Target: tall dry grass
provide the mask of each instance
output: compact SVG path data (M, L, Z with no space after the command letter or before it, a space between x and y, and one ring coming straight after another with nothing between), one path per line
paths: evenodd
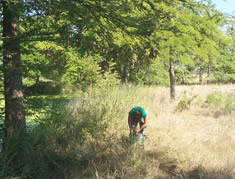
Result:
M233 178L235 175L234 171L235 161L234 157L235 151L235 124L234 111L231 113L225 113L219 107L208 104L206 100L208 95L216 91L221 91L232 96L235 96L235 85L221 86L211 85L197 86L177 86L176 89L177 96L175 101L171 102L169 96L169 89L164 87L139 87L123 88L109 93L109 96L103 95L104 97L101 102L105 105L110 112L108 126L105 139L99 140L89 139L86 144L86 155L90 156L88 162L89 164L86 170L83 170L82 174L76 172L72 174L72 178L80 177L109 178L219 178ZM144 107L147 111L149 124L148 123L147 137L144 150L129 144L127 119L129 110L136 105ZM178 112L176 109L182 99L189 99L193 96L195 96L190 104L184 109ZM112 114L112 111L116 111L119 107L118 113Z
M219 105L208 102L208 96L217 91L221 91L224 102L235 98L235 85L219 86L214 85L206 86L176 86L176 100L171 103L169 88L163 87L120 86L116 87L104 84L99 87L89 89L87 93L80 93L68 103L61 104L57 101L55 106L41 122L31 133L22 147L22 159L17 167L17 172L13 171L11 161L6 160L5 163L10 165L2 165L2 172L0 169L0 177L45 178L113 178L206 178L224 179L235 178L235 122L234 101L230 100L229 106L230 110L226 110L227 105ZM127 120L129 110L135 106L141 106L146 110L149 123L147 129L147 134L144 149L130 143Z
M176 86L177 97L175 102L171 103L169 100L168 88L162 88L149 93L149 96L152 100L151 105L146 107L149 115L149 128L148 139L146 142L146 150L153 151L151 150L161 151L175 162L168 167L162 167L163 176L168 176L172 174L174 177L187 178L195 177L196 178L234 178L235 170L234 168L235 164L235 120L234 111L230 114L225 114L215 106L209 106L206 102L206 97L210 94L216 91L221 91L224 93L229 93L234 96L235 94L235 89L234 85L220 86L213 85L209 86L205 85L205 86ZM176 107L180 100L186 96L189 98L195 95L197 95L190 106L190 109L187 109L181 112L176 112ZM150 176L156 176L155 172L150 169ZM158 161L157 157L152 160ZM161 165L161 161L159 161L158 165Z

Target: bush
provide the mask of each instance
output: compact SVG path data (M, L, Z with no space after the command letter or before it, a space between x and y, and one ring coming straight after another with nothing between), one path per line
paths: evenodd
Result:
M191 105L193 101L197 96L198 95L191 96L193 97L188 97L186 96L186 92L184 92L183 98L180 100L176 107L176 111L179 111L180 112L184 110L190 109Z
M206 99L206 102L211 105L214 105L218 107L222 110L227 113L232 113L235 109L235 95L234 95L231 93L224 93L220 91L215 91L217 92L214 92L208 95Z
M40 81L39 83L38 81L38 83L28 87L26 86L24 86L24 94L29 95L53 95L60 94L62 90L62 88L59 84L55 84L57 83L51 81L45 82Z
M65 66L65 72L62 77L62 82L66 91L76 91L77 89L81 89L85 91L89 86L95 84L99 78L101 78L102 74L101 76L102 71L100 65L99 67L100 56L91 56L86 58L78 55L77 52L72 49L66 53L66 58L69 63Z
M64 99L53 99L44 96L30 97L27 98L26 103L27 108L40 112L40 106L45 109L39 119L37 119L38 124L28 132L28 136L24 139L22 143L18 140L14 143L14 147L4 158L0 163L0 178L18 177L25 178L55 178L59 176L58 178L71 178L70 173L75 173L77 178L91 178L95 176L97 169L104 178L108 171L110 176L124 176L123 172L127 171L127 163L131 157L135 163L129 167L136 169L140 174L146 167L141 165L142 163L138 156L128 143L128 130L122 126L127 126L127 116L129 111L137 101L144 102L144 90L136 87L128 87L120 85L115 73L107 72L94 86L89 88L87 92L78 92L74 98L70 100Z
M227 84L230 83L234 84L235 80L235 74L233 73L234 74L230 74L219 72L215 72L215 74L212 79L212 82L215 83Z
M169 74L164 65L164 64L157 60L156 60L150 65L146 65L145 68L138 70L138 71L133 78L133 81L139 84L150 85L169 85Z

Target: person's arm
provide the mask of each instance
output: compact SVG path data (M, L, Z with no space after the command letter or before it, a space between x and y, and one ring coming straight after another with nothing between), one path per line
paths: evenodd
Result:
M144 118L144 124L140 127L142 128L137 129L136 132L137 133L138 133L147 126L147 117Z
M133 133L132 126L131 128L131 123L132 117L131 119L130 115L128 115L128 123L130 131L130 133Z

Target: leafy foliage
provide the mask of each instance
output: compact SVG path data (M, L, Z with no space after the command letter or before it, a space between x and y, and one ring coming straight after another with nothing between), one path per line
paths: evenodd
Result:
M231 93L222 93L221 91L217 91L213 93L212 93L207 96L207 103L211 105L215 105L219 107L219 108L227 113L231 113L235 111L235 96Z
M185 91L184 94L182 98L178 103L176 107L176 111L183 112L181 111L190 109L191 106L193 101L197 96L198 95L190 96L189 97L185 94L187 93Z
M169 83L169 77L168 72L166 69L165 65L158 59L157 59L149 65L143 65L144 67L137 72L136 73L134 77L133 81L139 84L150 85L166 85L166 87Z
M67 101L62 104L51 103L46 111L39 116L47 118L36 128L21 142L12 138L13 147L3 160L6 167L0 175L10 177L16 168L16 176L20 173L24 177L37 176L33 172L37 170L42 173L49 173L54 170L58 171L66 165L65 158L72 164L76 156L79 161L80 167L89 165L93 154L84 153L86 146L90 145L86 141L99 140L107 140L107 127L116 123L124 114L126 107L143 100L143 96L139 98L139 94L127 88L125 92L120 92L122 88L121 82L148 85L169 85L169 76L168 71L170 58L174 63L177 83L189 83L189 78L194 75L201 75L207 73L207 80L216 83L234 83L234 37L233 20L229 21L225 15L215 10L209 1L200 1L188 0L182 1L116 0L109 1L103 0L96 1L90 0L77 1L71 0L64 1L60 0L50 1L46 0L38 1L25 0L17 2L17 6L10 6L20 17L20 25L21 35L16 40L20 42L25 92L29 90L29 94L57 94L61 92L79 92L78 99L73 103L79 106L75 109L69 108ZM221 108L230 112L234 110L233 102L226 98L217 94L208 98L208 102L212 104L219 100ZM190 108L196 96L184 96L176 107L179 112ZM32 97L32 105L36 108L48 101L37 101ZM145 168L135 160L130 160L130 166L138 165L138 172ZM31 114L30 104L26 103L26 114ZM0 42L1 47L0 56L0 67L2 64L2 42ZM25 159L19 162L16 154ZM228 26L227 33L220 30ZM131 97L132 102L125 102L124 96L128 101ZM2 83L2 67L0 73L0 78ZM29 149L24 153L22 149ZM1 8L1 14L5 15ZM65 154L69 150L69 156ZM7 0L2 2L11 2ZM32 92L36 89L36 93Z
M89 57L85 58L80 57L73 49L69 49L69 51L65 53L66 63L64 76L63 74L62 78L62 82L64 85L66 90L67 89L74 89L72 90L81 89L85 89L90 85L94 84L101 77L101 73L102 71L98 64L98 61L100 61L100 57L98 56Z
M123 82L131 81L131 82L151 85L154 84L161 84L168 85L169 78L167 74L169 57L173 58L176 68L176 79L178 83L188 83L190 77L197 72L203 77L203 73L211 73L207 76L215 82L234 82L234 77L233 62L231 54L233 47L231 49L231 35L225 36L221 31L220 27L227 23L232 25L233 21L228 21L224 15L214 9L213 5L209 3L189 1L185 2L181 1L163 2L135 1L137 2L125 1L114 1L110 2L102 1L93 1L87 0L82 2L68 1L39 2L25 1L20 8L23 8L21 27L22 35L22 55L24 74L24 84L28 87L36 84L41 79L50 79L67 90L70 88L73 90L77 88L84 89L95 82L101 72L108 70L109 66L108 64L114 62L114 67ZM208 66L211 66L211 72L208 72ZM208 76L214 72L214 77ZM224 73L226 78L221 78Z

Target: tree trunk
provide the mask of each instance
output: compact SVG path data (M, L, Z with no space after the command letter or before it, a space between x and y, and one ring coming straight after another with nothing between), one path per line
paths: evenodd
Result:
M170 66L169 70L170 80L170 94L171 100L173 100L174 102L175 98L175 82L174 67L174 61L172 57L172 52L170 52L170 56L171 54L170 59Z
M129 83L129 76L130 76L129 72L130 62L128 61L126 66L125 69L125 83L127 87Z
M104 57L101 64L102 66L102 70L103 68L104 72L107 72L109 68L109 65L106 58Z
M17 14L16 6L19 4L5 0L2 0L3 14L3 58L4 80L4 86L5 108L5 131L3 141L3 151L7 149L9 140L11 137L20 136L26 132L26 123L24 113L23 91L22 76L22 64L20 56L20 50L19 37L20 33L19 26L19 17Z
M102 70L103 68L104 72L107 72L109 70L109 66L106 56L107 56L109 51L108 52L108 47L104 47L103 52L102 54L103 58L101 65L102 65Z
M199 84L202 84L202 67L199 67Z
M208 64L208 68L207 71L208 69L207 74L207 79L208 77L207 81L207 84L210 84L210 80L209 77L210 79L211 69L211 63Z

